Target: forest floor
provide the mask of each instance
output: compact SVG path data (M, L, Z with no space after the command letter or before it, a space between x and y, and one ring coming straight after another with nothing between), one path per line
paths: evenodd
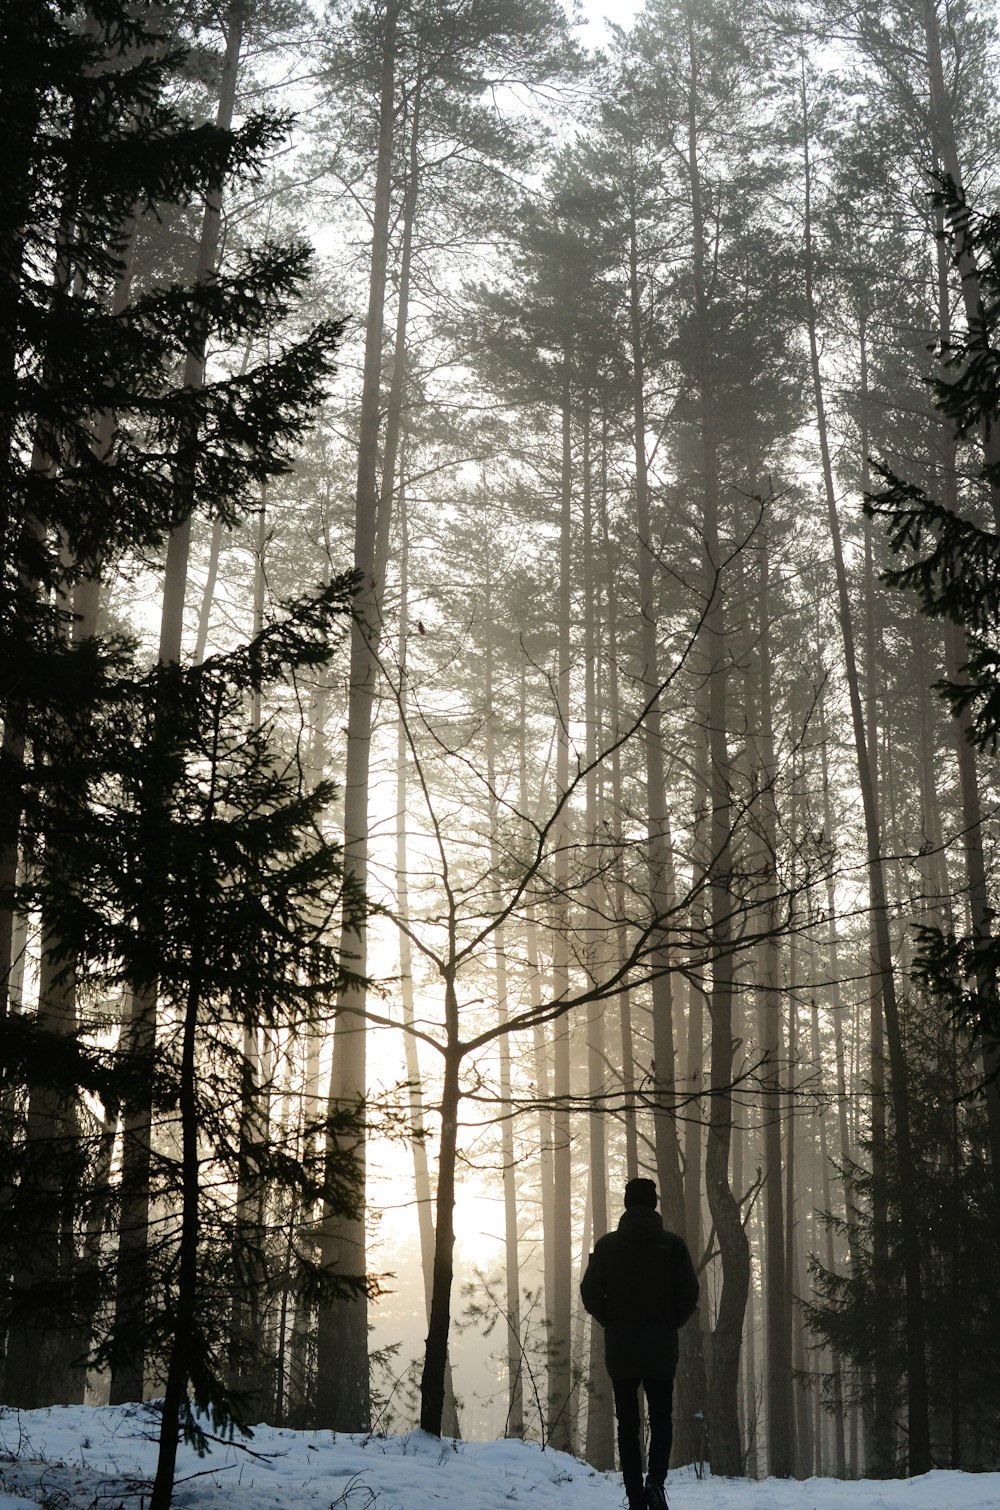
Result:
M517 1441L444 1443L419 1432L400 1437L363 1437L259 1427L248 1442L213 1442L210 1455L200 1460L187 1446L179 1454L174 1504L180 1510L349 1510L515 1510L620 1510L622 1494L618 1476L599 1474L575 1458ZM142 1510L155 1465L157 1417L149 1407L70 1407L27 1412L0 1408L0 1510L25 1510L32 1504L62 1510ZM713 1479L685 1471L672 1475L667 1487L671 1510L999 1510L1000 1473L972 1474L940 1470L910 1481L742 1481Z

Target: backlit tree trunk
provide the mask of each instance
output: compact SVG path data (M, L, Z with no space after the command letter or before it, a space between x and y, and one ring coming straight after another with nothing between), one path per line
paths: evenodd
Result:
M605 823L616 849L613 865L614 916L621 919L625 910L624 870L621 855L621 835L623 820L621 753L617 743L621 733L621 716L619 674L619 600L615 577L615 557L609 530L608 509L608 420L606 412L602 417L601 440L601 476L598 500L604 563L607 609L607 664L605 676L610 740L612 744L610 783L604 786ZM624 1124L626 1180L637 1177L639 1172L635 1093L636 1085L631 994L626 984L617 997L621 1048L621 1076L624 1104L622 1119ZM614 931L612 945L620 962L624 959L626 944L624 929L619 926Z
M919 1226L911 1146L907 1074L893 970L884 873L880 848L879 817L864 723L850 603L825 417L814 293L814 259L811 211L812 175L810 156L811 135L804 59L801 71L804 179L804 288L815 411L831 540L833 549L847 680L864 817L874 952L873 967L880 984L890 1073L890 1096L893 1111L900 1210L900 1240L905 1280L905 1351L907 1382L907 1450L910 1473L924 1473L931 1467ZM883 1393L876 1378L876 1409ZM879 1435L877 1446L884 1453L888 1445Z
M559 1450L572 1452L573 1395L571 1322L573 1293L572 1252L572 1135L569 1102L571 1087L569 1020L564 1013L554 1025L552 1328L549 1338L547 1433L549 1443ZM568 357L564 357L565 368L561 418L562 452L561 479L559 596L557 665L556 800L560 800L569 787L570 652L572 504L571 397ZM557 1000L569 992L569 944L561 902L557 904L554 920L552 974L553 996ZM568 817L566 806L561 807L553 868L553 883L557 898L565 897L569 882Z
M758 1039L765 1063L761 1071L765 1226L764 1288L767 1344L767 1409L768 1475L787 1478L792 1474L794 1451L791 1356L791 1303L783 1252L784 1208L782 1185L781 1126L783 1048L781 1026L781 982L777 932L777 813L774 787L776 776L773 726L768 534L764 529L760 554L758 616L756 761L762 880L760 891L761 920L767 936L758 948Z
M734 1042L733 1015L732 899L729 887L732 812L727 741L727 638L720 576L722 565L719 519L720 493L706 267L706 237L698 136L699 60L691 16L688 11L690 79L686 170L691 198L695 327L697 334L696 376L702 459L702 518L707 590L711 594L702 629L703 668L708 690L708 829L713 868L709 879L711 944L714 957L709 1005L711 1024L709 1121L706 1158L706 1189L720 1251L722 1284L712 1342L708 1395L708 1413L713 1471L734 1477L744 1472L738 1403L743 1324L750 1278L750 1255L738 1201L730 1185L729 1168L733 1131L732 1075Z
M378 558L377 543L388 540L387 498L379 500L379 438L382 380L382 353L391 199L397 0L387 0L384 17L378 148L358 454L354 548L354 567L362 576L355 598L352 627L344 803L345 883L363 891L368 881L368 795L373 706L377 671L376 653L381 631L380 598L384 561ZM363 1431L370 1425L370 1386L368 1362L368 1306L363 1296L328 1301L319 1308L315 1425L336 1430ZM351 985L338 994L329 1100L332 1110L352 1108L364 1101L367 1088L365 986ZM320 1238L323 1265L341 1276L364 1276L367 1271L364 1210L355 1219L324 1214ZM345 911L341 929L341 953L347 966L362 980L367 973L367 924L363 911ZM342 1140L328 1150L331 1158L349 1161L362 1193L365 1180L366 1156L363 1136L348 1143Z
M504 1206L504 1257L506 1292L506 1348L508 1383L508 1406L505 1424L505 1437L520 1438L524 1436L524 1360L520 1311L520 1276L517 1177L514 1150L510 1037L506 1031L499 1037L500 1077L500 1133ZM490 870L494 888L491 905L496 915L501 911L499 817L496 784L496 710L494 702L494 632L493 563L487 559L484 612L484 626L486 768L490 839ZM506 927L499 923L494 930L494 961L498 1022L505 1027L509 1019Z
M590 413L588 405L584 420L583 488L584 584L588 609L584 623L586 762L586 826L592 866L596 866L601 841L597 762L600 713L598 698L597 667L599 636L599 595L590 458ZM608 1228L608 1195L606 1113L601 1099L607 1084L606 1037L604 1030L605 1002L595 1002L588 1013L587 1036L588 1089L591 1100L588 1128L592 1230L591 1246ZM612 1396L603 1360L603 1330L589 1317L589 1356L585 1456L599 1470L614 1469L614 1417ZM587 962L591 985L595 983L609 952L604 945L601 911L602 887L595 872L588 889Z

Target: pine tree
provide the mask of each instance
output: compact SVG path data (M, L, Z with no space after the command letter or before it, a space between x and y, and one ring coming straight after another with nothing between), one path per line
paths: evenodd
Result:
M1000 468L981 450L980 467L965 513L938 501L920 484L909 482L882 466L883 490L867 495L866 510L884 522L891 551L912 559L884 573L888 584L918 593L923 613L959 625L967 634L967 659L957 678L939 683L938 689L954 715L965 720L968 740L980 751L995 753L1000 736L1000 658L996 643L1000 609L1000 534L992 527L991 496L1000 481ZM948 222L956 260L974 256L984 297L978 314L962 333L956 333L942 352L943 370L934 380L936 403L959 437L978 437L994 428L1000 407L1000 352L996 296L1000 288L1000 216L974 213L950 178L945 180L939 198ZM1000 1040L997 976L1000 946L988 933L964 936L927 926L921 930L922 953L917 972L989 1047Z
M81 636L71 605L74 589L160 548L169 530L198 506L233 521L255 505L262 481L287 469L287 452L323 391L341 327L331 321L282 346L279 332L309 272L306 248L260 246L200 283L151 285L128 301L126 264L134 220L212 193L227 175L253 176L288 124L268 114L251 117L236 132L192 125L167 100L179 56L154 29L158 9L99 3L76 10L39 0L4 18L10 117L19 126L4 162L6 196L0 216L0 254L7 291L0 322L4 579L0 583L0 696L4 718L2 810L0 814L0 966L5 991L11 975L14 914L40 908L43 931L38 1011L6 1017L3 1129L17 1151L5 1175L4 1201L18 1218L4 1230L6 1299L8 1396L27 1406L67 1397L75 1359L117 1356L164 1326L145 1310L146 1284L109 1344L92 1297L107 1277L99 1202L108 1202L109 1155L117 1117L148 1098L164 1042L151 1034L111 1071L93 1051L93 1032L117 1006L95 992L95 938L74 928L66 887L85 888L72 846L101 813L93 782L111 779L123 754L105 717L112 684L120 727L132 727L143 768L128 796L140 840L176 818L171 761L156 763L172 734L169 680L145 689L126 649ZM233 721L246 687L306 654L279 633L247 652L249 671L214 669L226 741L243 740ZM271 357L233 377L178 388L176 374L192 350L252 336L269 337ZM125 881L139 887L135 924L155 960L165 898L151 851L137 843ZM98 1094L105 1120L96 1145L82 1087ZM108 929L123 903L110 878L99 897ZM266 771L271 757L262 745L246 775ZM335 596L342 610L348 585L341 579ZM101 1177L92 1190L85 1175L92 1166Z

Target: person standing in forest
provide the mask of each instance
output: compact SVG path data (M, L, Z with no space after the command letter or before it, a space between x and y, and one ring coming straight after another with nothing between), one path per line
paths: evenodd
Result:
M623 1213L616 1230L598 1239L580 1285L584 1307L604 1329L606 1367L612 1382L618 1430L619 1458L629 1510L668 1510L664 1488L672 1442L672 1390L678 1359L678 1329L693 1315L700 1287L683 1238L665 1228L657 1207L657 1190L653 1179L633 1178L625 1185ZM643 1488L640 1436L639 1385L645 1390L650 1424L649 1471Z

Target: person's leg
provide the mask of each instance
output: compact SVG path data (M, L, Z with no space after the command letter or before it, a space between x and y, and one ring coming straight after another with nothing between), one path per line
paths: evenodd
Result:
M662 1485L666 1479L672 1443L672 1401L673 1379L644 1379L643 1384L647 1400L650 1434L648 1477L653 1484Z
M640 1434L639 1379L612 1379L617 1426L619 1459L629 1506L641 1510L643 1494L643 1485Z

